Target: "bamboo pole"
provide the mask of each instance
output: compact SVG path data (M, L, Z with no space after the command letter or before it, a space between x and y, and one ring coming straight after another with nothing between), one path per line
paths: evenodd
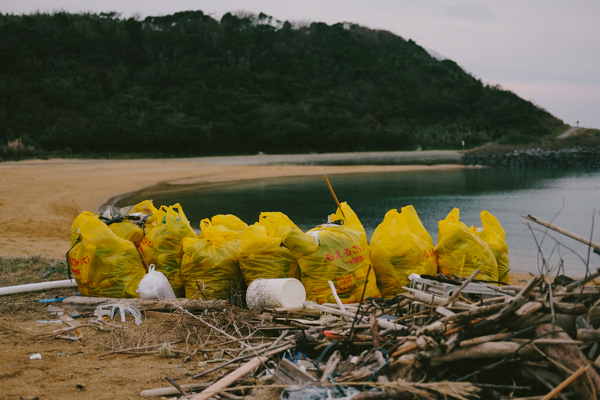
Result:
M342 213L345 219L346 218L344 213L342 209L341 210L341 205L335 194L335 193L327 177L327 175L324 175L324 178L334 199L334 200L336 203L338 208Z
M591 239L587 239L579 235L573 233L565 229L559 227L541 219L531 215L521 216L526 219L541 225L560 233L573 239L581 242L592 247L595 253L600 254L600 244L592 241Z
M324 175L324 178L334 199L338 207L340 207L340 203L337 198L331 185L327 177L327 175Z

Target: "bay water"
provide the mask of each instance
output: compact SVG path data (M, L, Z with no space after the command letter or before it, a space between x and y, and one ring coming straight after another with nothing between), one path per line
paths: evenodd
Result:
M531 214L587 238L592 234L592 221L594 213L596 222L594 240L600 242L600 171L573 170L467 168L454 170L447 170L330 175L329 179L339 200L348 202L359 217L369 237L390 209L413 205L436 244L438 223L454 208L459 208L461 221L468 225L481 226L480 216L481 210L487 210L498 218L506 232L511 271L538 273L544 256L553 273L564 273L570 276L584 276L587 264L593 273L600 265L600 256L589 252L586 245L527 221L520 216ZM121 198L116 205L123 206L151 198L156 206L180 203L195 230L199 228L200 220L218 214L234 214L249 224L256 222L261 211L280 211L286 214L304 231L323 223L337 208L322 176L263 179L198 186L174 187L170 190L151 188ZM541 246L540 252L536 240Z

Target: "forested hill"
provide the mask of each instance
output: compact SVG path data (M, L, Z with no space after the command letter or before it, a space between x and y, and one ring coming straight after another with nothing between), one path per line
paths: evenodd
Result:
M428 148L458 148L462 139L471 145L498 139L506 134L546 135L561 127L563 122L511 92L483 84L450 60L436 60L417 44L388 32L347 24L298 26L263 15L225 15L218 21L198 10L141 20L120 18L116 13L0 15L0 146L16 139L45 150L85 152L169 153L179 155L326 152Z

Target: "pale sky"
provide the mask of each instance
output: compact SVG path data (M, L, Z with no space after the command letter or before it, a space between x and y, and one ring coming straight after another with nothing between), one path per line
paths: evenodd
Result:
M200 10L218 20L226 12L243 10L257 14L262 12L279 20L334 23L351 22L370 28L388 30L406 39L412 39L421 46L452 60L485 83L501 86L545 109L568 124L600 129L600 1L596 0L406 0L217 0L147 0L143 1L89 0L0 0L0 12L18 14L38 11L99 12L117 11L125 18L137 15L141 17L171 14L178 11Z

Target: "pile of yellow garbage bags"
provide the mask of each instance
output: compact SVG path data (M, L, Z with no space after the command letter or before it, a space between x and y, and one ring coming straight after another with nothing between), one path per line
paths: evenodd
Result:
M306 288L307 300L323 303L336 302L330 281L342 303L355 303L366 297L390 298L403 291L409 282L409 274L432 275L439 273L450 276L468 277L479 268L476 279L499 284L509 282L509 259L504 230L496 217L486 211L481 212L481 228L470 227L459 221L459 211L456 207L439 224L438 237L435 245L413 206L390 210L375 230L369 244L365 230L357 215L347 203L341 203L326 223L304 232L282 212L262 212L254 225L248 225L234 215L216 215L201 221L198 233L193 229L180 204L156 208L149 199L136 205L119 209L109 208L99 216L85 211L75 219L72 227L71 246L67 254L71 274L75 277L81 293L86 296L126 298L139 296L136 290L151 265L166 277L176 296L208 300L241 298L248 285L256 279L298 278Z

